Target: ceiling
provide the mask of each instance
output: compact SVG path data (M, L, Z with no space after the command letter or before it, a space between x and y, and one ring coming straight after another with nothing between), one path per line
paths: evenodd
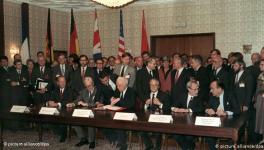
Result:
M39 6L44 7L56 9L58 10L69 11L71 8L79 10L88 10L97 8L98 9L103 8L107 8L90 0L5 0L8 1L14 2L16 3L20 3L25 2L30 4ZM134 0L136 1L130 4L131 5L137 5L154 4L162 3L177 2L193 1L195 0Z

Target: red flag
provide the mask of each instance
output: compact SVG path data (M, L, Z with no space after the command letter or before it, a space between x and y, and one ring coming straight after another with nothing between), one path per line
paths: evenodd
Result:
M101 47L100 37L97 18L97 12L95 8L95 19L94 30L93 45L93 56L94 60L99 59L97 58L102 58Z
M148 52L149 50L148 40L147 35L146 28L145 19L144 10L143 10L142 25L142 32L141 47L141 54L144 52Z
M79 52L79 44L78 39L76 26L73 13L73 9L71 9L71 21L70 36L70 43L69 54L77 54L78 56Z
M53 48L52 35L51 30L50 15L50 9L48 9L48 15L47 26L46 41L46 45L45 54L46 58L50 58L47 60L50 60L50 64L52 62L54 58L53 57Z

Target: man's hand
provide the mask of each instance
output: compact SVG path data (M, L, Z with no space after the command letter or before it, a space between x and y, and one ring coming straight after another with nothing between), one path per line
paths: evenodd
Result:
M75 106L75 104L73 103L68 103L67 102L66 107L71 108Z
M89 106L87 105L89 104L82 101L80 101L79 100L78 105L85 107Z
M188 109L178 108L173 108L172 111L174 112L181 113L185 113L190 111Z
M104 106L104 104L98 102L97 104L96 102L96 108L99 108Z
M212 109L206 109L206 111L205 111L208 115L212 116L216 114L216 112Z
M248 107L247 106L243 106L242 109L243 112L248 111Z
M120 101L120 98L113 98L112 96L111 100L111 104L112 106L116 104L116 103Z
M153 102L154 104L160 106L162 104L159 99L155 98Z
M224 110L220 109L218 109L216 113L218 117L219 116L226 116L227 114Z
M151 99L147 99L145 103L148 105L151 105L152 104L152 100Z
M51 107L58 107L58 103L57 103L53 101L48 101L48 106Z
M39 92L37 93L44 94L46 91L46 89L41 89L36 91Z
M11 84L11 86L17 86L18 84L18 82L12 81Z

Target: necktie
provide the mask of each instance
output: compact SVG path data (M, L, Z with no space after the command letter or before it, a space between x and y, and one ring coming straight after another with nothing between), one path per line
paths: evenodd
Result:
M120 76L124 77L122 76L124 76L125 66L123 66L121 72Z
M217 74L217 72L215 68L213 71L214 76L218 75Z
M123 98L123 92L121 92L120 96L120 100L124 99Z
M151 70L149 72L152 77L153 77L153 74Z
M155 96L154 92L152 95L151 104L152 106L154 101Z
M193 99L193 97L191 97L188 104L187 103L187 108L189 108L190 104L189 106L190 103Z
M42 66L40 70L41 74L41 76L44 76L44 70L43 72L44 67Z
M81 75L83 79L85 75L85 69L86 68L82 67L82 70Z
M64 66L62 64L61 67L61 72L64 77L65 71Z
M60 90L60 95L61 99L63 95L63 90L61 88Z
M179 71L177 70L175 76L175 80L174 78L175 85L177 83L179 76Z
M235 84L238 83L239 79L238 77L238 73L237 72L235 79Z
M20 81L21 75L21 70L18 70L18 77Z

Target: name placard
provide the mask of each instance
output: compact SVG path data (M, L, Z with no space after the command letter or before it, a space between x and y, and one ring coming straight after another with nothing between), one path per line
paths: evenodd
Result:
M94 116L94 112L93 114L92 110L88 109L74 109L74 111L72 115L74 117L80 117L89 118L93 118Z
M113 119L116 120L122 120L129 121L133 121L137 120L137 117L135 113L131 113L121 112L116 112Z
M13 105L10 111L11 112L18 113L22 113L29 112L29 110L27 106Z
M173 119L171 115L165 115L151 114L149 117L149 118L148 122L163 123L173 123Z
M45 107L41 107L40 112L39 110L39 114L46 115L52 115L59 114L59 110L58 112L57 108Z
M221 122L220 117L207 117L197 116L195 120L195 125L204 126L208 126L217 127L221 126Z

